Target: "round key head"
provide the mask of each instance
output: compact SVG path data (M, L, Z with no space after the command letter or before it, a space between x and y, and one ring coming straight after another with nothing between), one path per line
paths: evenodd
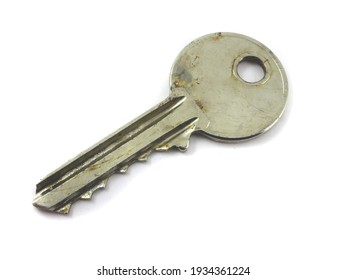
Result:
M178 56L171 70L170 85L173 93L177 88L184 89L195 101L209 121L209 126L201 128L201 132L218 141L231 141L248 139L261 134L273 126L284 111L288 93L288 82L283 67L277 58L266 46L251 38L239 34L229 33L215 33L198 38L183 49ZM242 75L242 65L246 62L258 66L263 74L257 81L248 81Z

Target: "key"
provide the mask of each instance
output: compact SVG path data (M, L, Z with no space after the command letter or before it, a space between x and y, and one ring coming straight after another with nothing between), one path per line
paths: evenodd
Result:
M33 201L33 205L41 209L65 214L69 212L72 203L80 199L90 199L95 191L105 187L108 179L113 173L125 173L130 165L138 161L146 161L149 155L155 151L165 151L176 146L180 151L184 151L188 148L190 136L195 132L217 141L230 142L250 139L262 134L272 127L278 121L284 110L288 94L288 84L285 72L278 58L265 46L259 42L243 35L232 33L216 33L203 36L193 41L180 52L172 67L170 81L170 96L156 106L85 151L50 174L37 184L36 195ZM246 81L240 74L239 67L243 62L249 62L260 66L264 73L260 80L253 82Z

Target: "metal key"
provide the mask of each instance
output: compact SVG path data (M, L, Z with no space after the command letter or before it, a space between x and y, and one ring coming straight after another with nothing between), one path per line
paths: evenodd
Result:
M267 47L253 39L239 34L229 33L217 33L204 36L195 40L185 47L178 56L171 70L170 87L170 96L159 104L65 164L38 183L33 205L42 209L67 214L70 209L72 203L79 199L90 199L96 190L105 187L108 177L115 173L125 173L129 166L137 161L145 161L152 152L157 150L164 151L176 146L181 151L188 149L189 139L192 133L199 133L217 141L229 142L250 139L263 133L273 126L283 113L288 95L288 83L283 67L277 58ZM244 61L251 61L261 66L264 71L264 77L258 81L250 83L241 78L238 71L238 65Z

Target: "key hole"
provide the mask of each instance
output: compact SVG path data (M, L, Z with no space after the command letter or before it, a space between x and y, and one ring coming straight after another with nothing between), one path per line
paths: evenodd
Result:
M258 58L254 56L247 56L242 59L237 66L237 72L240 78L244 81L248 83L256 83L264 79L265 75L265 68L263 62Z

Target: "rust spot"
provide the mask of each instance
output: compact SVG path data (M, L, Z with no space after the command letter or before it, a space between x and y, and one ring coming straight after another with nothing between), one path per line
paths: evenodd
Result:
M88 168L90 171L93 171L98 169L104 164L108 162L110 160L105 160L104 158L101 162L97 162L92 165Z
M215 36L213 38L213 40L217 41L218 40L222 38L222 32L215 33Z
M195 56L192 60L191 62L191 66L193 67L197 67L196 66L198 62L200 57L199 56Z
M97 164L94 164L88 168L90 169L88 170L92 171L97 169L102 165L99 163L95 163Z
M204 106L203 105L201 101L197 99L196 101L195 99L195 102L200 109L205 112Z
M186 83L186 81L182 80L176 80L174 83L174 84L176 88L185 87Z
M192 77L189 71L187 71L185 67L179 66L178 68L177 66L175 78L173 85L177 88L184 87L186 88L192 86Z

